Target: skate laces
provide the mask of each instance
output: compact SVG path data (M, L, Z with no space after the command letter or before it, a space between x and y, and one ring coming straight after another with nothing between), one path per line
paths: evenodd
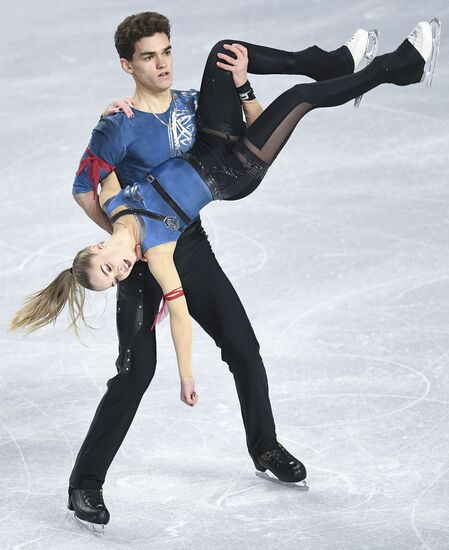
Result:
M270 461L277 465L281 467L290 469L290 466L299 467L298 461L280 444L278 442L278 448L270 451L266 451L261 457L265 460Z
M103 498L103 494L102 489L98 490L99 489L84 489L85 500L88 505L93 508L105 508L105 504Z
M282 454L280 450L276 449L271 451L266 451L262 456L262 458L268 462L270 462L278 466L285 467L285 461L282 461Z
M354 53L354 44L357 31L353 34L350 39L345 42L344 47L345 45L348 49L354 61L354 65L355 64Z
M364 32L368 32L363 29L357 29L351 37L346 41L344 45L352 52L352 47L353 47L356 40L356 36L358 38L359 36L362 37Z
M418 51L420 50L421 42L421 34L418 29L418 28L415 27L412 32L408 35L407 39Z

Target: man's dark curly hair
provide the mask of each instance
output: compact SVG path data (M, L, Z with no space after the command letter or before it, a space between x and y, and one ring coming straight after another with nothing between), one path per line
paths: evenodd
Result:
M135 43L144 37L150 37L157 33L165 33L170 39L170 24L168 19L164 16L155 12L144 12L129 16L122 22L118 26L114 36L115 46L120 57L131 61L135 50Z

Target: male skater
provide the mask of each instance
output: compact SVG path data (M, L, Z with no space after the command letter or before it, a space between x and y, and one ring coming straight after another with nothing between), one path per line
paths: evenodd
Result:
M114 169L123 187L144 177L153 167L170 157L182 155L191 148L195 136L197 91L172 91L172 65L169 22L164 16L150 11L128 17L119 25L115 34L115 43L122 67L135 81L132 116L128 118L122 113L102 118L94 130L88 147L82 158L73 187L74 197L89 217L101 227L110 232L111 226L99 206L96 194L98 182ZM191 315L214 340L234 377L246 434L247 448L258 471L270 470L280 481L299 482L306 478L306 470L302 463L286 451L277 441L264 365L259 353L259 345L244 309L234 289L217 262L199 218L182 235L176 247L175 260ZM150 329L163 293L144 262L136 262L131 275L117 286L117 324L119 340L119 354L116 364L118 374L107 382L107 390L99 405L87 435L78 454L70 479L69 506L78 519L97 525L109 523L109 513L103 501L102 488L107 471L130 426L142 397L154 375L156 364L156 333ZM352 72L355 64L346 46L327 53L315 46L301 52L291 53L279 51L279 73L306 75L318 80ZM244 108L248 124L257 117L261 109L246 78L246 49L239 45L232 45L216 59L234 80ZM223 127L222 132L229 134L230 130Z

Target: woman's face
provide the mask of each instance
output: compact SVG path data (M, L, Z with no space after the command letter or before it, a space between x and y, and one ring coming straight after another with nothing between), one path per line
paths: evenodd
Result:
M117 282L126 279L130 273L133 266L137 259L136 254L127 247L120 244L100 243L89 247L94 254L91 260L91 269L89 274L89 278L94 290L100 291L115 286Z

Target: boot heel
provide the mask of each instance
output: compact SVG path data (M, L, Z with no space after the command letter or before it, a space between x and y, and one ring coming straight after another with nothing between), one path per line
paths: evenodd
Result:
M266 468L261 465L260 464L257 459L253 458L252 458L254 465L257 470L261 472L265 472L266 470Z

